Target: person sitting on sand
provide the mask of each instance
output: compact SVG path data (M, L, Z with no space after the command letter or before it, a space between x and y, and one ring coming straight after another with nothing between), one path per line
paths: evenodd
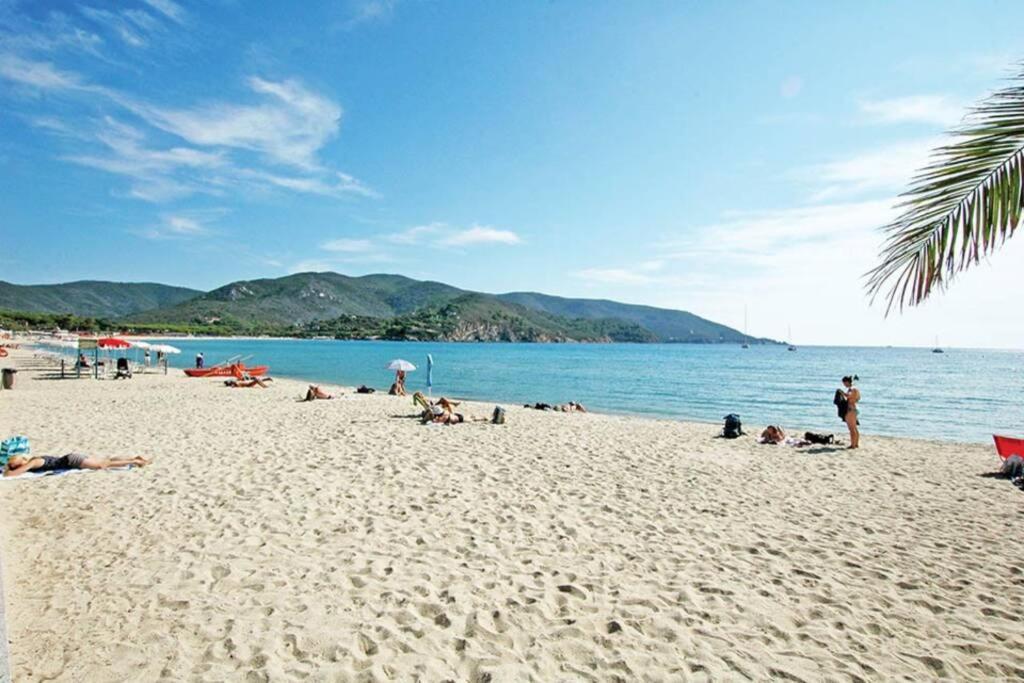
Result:
M3 477L14 477L29 472L35 472L39 473L64 470L100 470L131 465L141 467L149 464L150 460L140 456L125 458L98 458L72 453L60 457L48 456L27 457L21 456L14 456L9 459L3 473Z
M85 368L89 368L90 366L86 357L84 353L80 353L78 359L77 363L78 367Z
M762 432L759 439L759 443L776 445L784 442L786 438L785 434L782 428L774 425L769 425Z
M396 382L391 385L388 394L394 396L406 396L406 391L403 383Z
M313 401L319 399L327 400L333 398L333 395L324 391L317 385L309 385L304 401Z
M356 393L361 394L370 394L375 393L376 390L374 388L368 387L366 385L362 385L356 389Z

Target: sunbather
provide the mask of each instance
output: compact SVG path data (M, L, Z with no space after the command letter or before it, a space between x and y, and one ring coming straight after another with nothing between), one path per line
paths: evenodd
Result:
M785 434L781 427L769 425L762 432L759 439L759 443L776 445L782 443L786 438Z
M150 460L140 456L124 458L99 458L76 454L68 454L60 457L48 456L38 456L34 457L14 456L9 459L3 473L3 477L13 477L29 472L44 472L81 469L99 470L130 465L140 467L149 464Z
M317 385L309 385L304 401L313 401L319 399L332 399L333 395L324 391Z
M583 405L581 403L570 401L569 403L558 406L556 409L562 412L587 412Z
M225 380L225 385L234 388L252 388L254 387L267 388L267 382L274 381L269 377L253 377L248 375L243 379L233 379Z

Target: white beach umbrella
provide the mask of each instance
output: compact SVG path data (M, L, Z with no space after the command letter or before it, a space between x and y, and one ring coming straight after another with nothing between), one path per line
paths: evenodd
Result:
M131 342L133 347L144 349L148 349L153 346L149 343L144 341L138 340L132 340Z
M177 354L181 353L180 349L166 344L155 344L150 346L150 351L160 352L166 354Z
M387 366L387 370L402 371L408 372L416 370L416 366L410 362L403 359L393 359Z

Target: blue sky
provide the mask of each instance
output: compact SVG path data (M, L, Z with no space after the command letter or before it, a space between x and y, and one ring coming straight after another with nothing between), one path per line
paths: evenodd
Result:
M26 284L80 279L147 280L208 289L235 280L317 269L348 273L395 272L483 291L531 290L681 308L742 328L745 307L751 333L805 343L928 344L1022 347L1024 323L1003 319L1002 310L1014 310L1024 245L1013 243L923 308L888 320L866 300L860 276L873 266L894 198L963 110L1016 72L1024 7L1018 2L394 2L262 3L174 0L55 2L0 2L0 279Z

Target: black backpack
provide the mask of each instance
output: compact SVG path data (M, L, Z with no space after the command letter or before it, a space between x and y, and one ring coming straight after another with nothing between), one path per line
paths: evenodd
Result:
M833 444L835 440L833 434L821 434L809 432L804 433L804 440L814 444L828 445Z
M724 438L733 439L743 435L741 420L739 415L735 414L730 414L724 417L724 426L722 435Z

